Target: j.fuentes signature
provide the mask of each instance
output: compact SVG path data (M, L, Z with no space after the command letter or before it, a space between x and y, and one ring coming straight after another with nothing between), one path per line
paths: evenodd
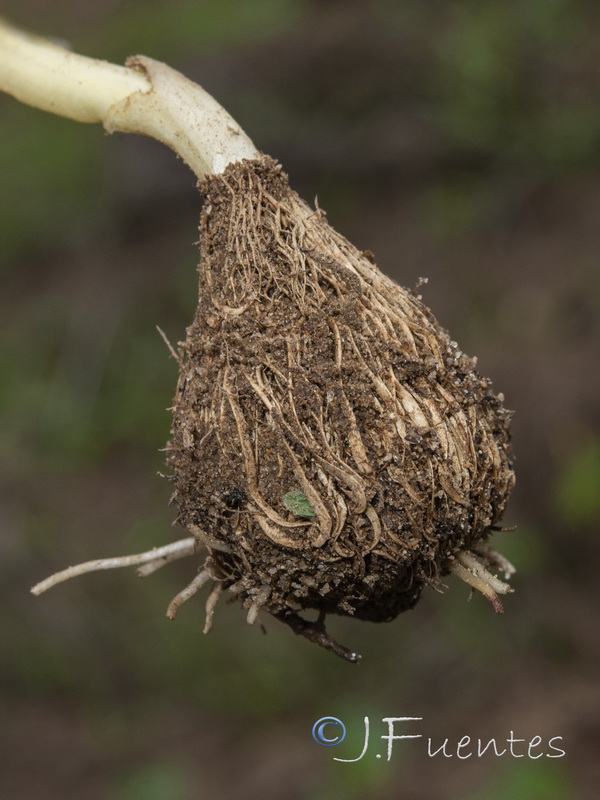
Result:
M487 754L497 757L506 755L513 758L527 758L531 759L564 757L566 753L560 745L564 737L555 736L545 741L537 734L530 739L517 737L513 731L503 738L482 739L465 735L456 741L446 738L442 741L436 741L422 733L418 733L419 725L403 723L422 723L423 717L385 717L381 721L386 731L378 738L373 737L376 743L379 739L388 744L383 747L387 760L391 760L395 742L424 739L429 757L457 758L463 761L472 757L479 758ZM343 721L336 717L329 716L321 718L314 723L312 730L313 739L323 747L337 747L345 740L347 731ZM364 716L364 737L361 751L355 758L334 757L334 760L347 763L359 761L366 755L370 747L371 734L369 716ZM382 759L382 752L377 752L374 757Z

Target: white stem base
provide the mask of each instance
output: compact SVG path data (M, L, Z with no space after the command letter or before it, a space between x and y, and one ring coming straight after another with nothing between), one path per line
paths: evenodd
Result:
M0 19L0 89L26 104L82 122L101 122L108 132L119 131L147 135L168 145L185 161L199 178L223 172L228 165L242 160L259 158L260 154L251 141L227 112L202 88L166 65L142 56L131 57L125 67L78 55L45 40L14 29Z

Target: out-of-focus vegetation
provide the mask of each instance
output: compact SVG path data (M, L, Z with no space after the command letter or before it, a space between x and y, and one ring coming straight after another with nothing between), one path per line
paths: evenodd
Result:
M589 438L579 447L574 452L567 452L559 474L557 485L557 506L564 524L579 528L584 528L597 522L600 517L600 442L595 438Z
M246 625L239 607L221 604L210 636L202 637L202 599L185 606L173 624L164 619L167 602L193 577L197 564L177 563L141 581L130 570L89 575L34 599L27 588L52 571L85 559L140 551L174 538L167 480L159 478L177 369L155 327L175 342L183 338L197 299L195 238L199 205L189 172L158 144L50 117L0 97L0 326L0 427L2 700L6 709L0 791L5 798L115 798L119 800L387 798L526 798L595 798L599 708L596 584L600 486L598 430L600 135L598 11L593 4L560 0L441 2L265 0L117 2L9 0L2 11L17 24L71 40L77 51L118 61L137 51L169 62L207 86L263 149L280 158L307 200L317 194L331 221L360 246L374 251L381 267L407 286L428 275L424 298L514 409L518 488L506 519L518 532L497 534L495 544L519 567L503 618L451 579L444 597L428 591L416 609L385 626L331 619L331 631L365 655L360 667L348 666L265 618L266 635ZM345 720L349 733L345 753L359 753L365 714L375 727L386 716L423 716L423 732L437 739L563 736L566 758L429 758L417 742L397 743L392 762L375 758L378 741L361 762L342 764L310 737L314 720L331 714Z

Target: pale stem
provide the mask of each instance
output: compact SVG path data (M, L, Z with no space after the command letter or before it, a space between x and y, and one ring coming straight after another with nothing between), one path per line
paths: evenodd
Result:
M230 163L261 157L254 145L229 114L202 88L166 65L143 56L130 57L125 67L75 54L51 42L15 29L0 18L0 89L28 105L82 122L101 122L109 133L116 131L143 134L167 144L186 162L198 177L221 173Z
M196 543L195 538L191 537L160 547L156 547L140 554L94 560L73 566L54 574L48 578L34 586L31 590L34 595L39 595L57 584L86 573L102 570L134 566L163 559L172 560L171 556L175 553L181 558L194 554Z

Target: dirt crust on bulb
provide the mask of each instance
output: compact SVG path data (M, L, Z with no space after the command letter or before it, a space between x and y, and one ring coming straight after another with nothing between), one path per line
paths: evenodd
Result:
M209 548L206 566L212 577L234 593L254 618L261 608L282 618L309 609L386 622L415 605L425 584L436 584L455 553L483 542L500 519L514 483L509 430L510 415L469 357L463 354L419 298L381 273L371 259L330 227L322 210L313 210L290 189L287 176L276 162L267 157L230 166L224 174L206 179L199 186L205 198L200 224L199 305L185 342L179 344L180 370L167 453L179 523ZM302 517L295 514L283 500L292 491L306 498Z

